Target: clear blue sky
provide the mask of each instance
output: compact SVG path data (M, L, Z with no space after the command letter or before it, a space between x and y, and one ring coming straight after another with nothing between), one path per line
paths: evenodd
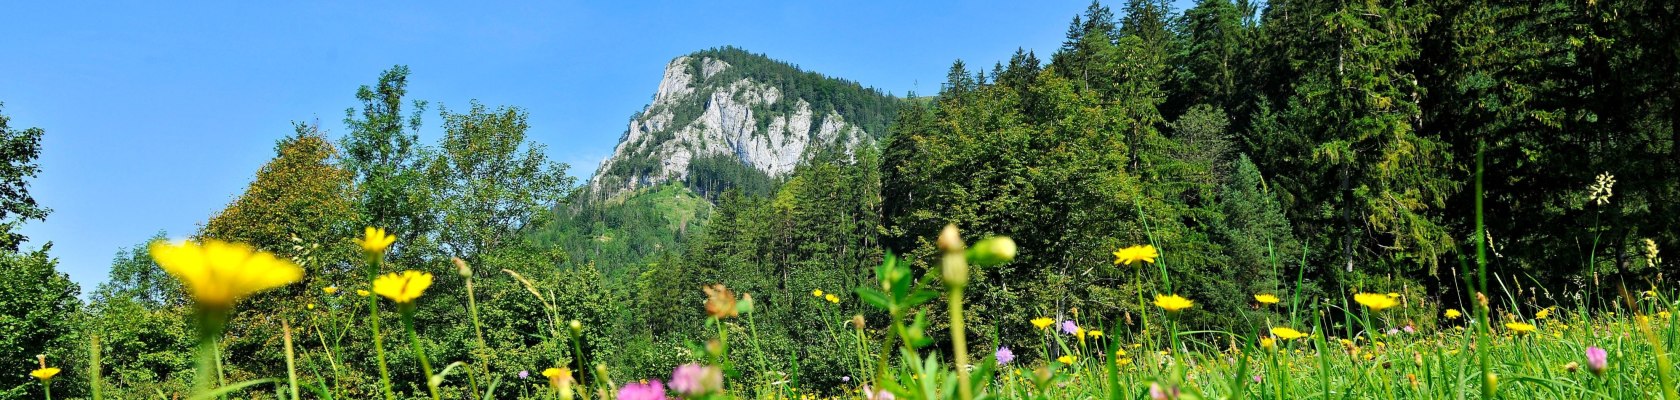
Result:
M45 129L40 173L31 192L54 213L24 228L33 248L50 241L61 266L87 293L102 281L117 249L139 244L160 229L178 238L189 234L241 192L294 120L319 120L334 138L343 134L344 109L355 106L354 91L396 63L411 67L410 96L433 103L421 137L431 143L438 135L436 105L464 108L469 100L524 107L530 112L530 138L547 145L549 157L571 164L571 174L585 178L611 150L630 116L650 100L666 63L675 56L710 47L732 45L897 94L936 92L953 59L988 68L1022 46L1046 59L1061 41L1069 20L1089 3L1083 0L983 4L966 2L672 2L656 4L541 2L537 5L470 2L203 2L172 7L156 1L94 6L72 1L32 1L7 4L0 34L0 99L15 128L38 127Z

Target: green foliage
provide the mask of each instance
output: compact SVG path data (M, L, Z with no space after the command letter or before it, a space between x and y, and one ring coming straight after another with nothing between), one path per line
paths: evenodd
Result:
M39 367L35 355L47 355L48 365L66 370L56 378L55 392L62 397L72 397L86 392L85 375L76 367L85 363L85 346L78 331L82 321L79 287L64 274L56 270L57 260L48 254L51 245L25 252L0 252L0 282L7 282L0 286L0 332L7 332L0 336L0 368L11 373L0 374L0 399L33 399L42 397L41 385L26 373Z
M44 132L41 128L14 129L9 126L10 118L0 113L0 251L16 252L27 238L16 231L22 224L32 220L43 220L51 210L38 204L29 192L29 181L40 171L36 161L40 154L40 142Z
M398 245L391 250L398 260L413 262L433 248L430 234L435 227L431 201L433 197L425 183L425 164L430 158L417 136L426 102L413 101L413 114L405 117L402 110L409 70L406 66L398 65L382 73L376 86L361 86L355 97L363 103L359 115L354 107L346 110L345 124L351 129L347 137L342 138L340 146L344 149L343 168L349 171L359 192L356 203L361 225L382 227L399 238ZM419 253L405 256L406 251Z
M426 173L428 186L436 198L431 206L438 218L438 243L448 255L474 262L481 253L515 244L522 239L521 234L542 223L549 207L565 198L572 185L572 179L565 174L567 165L548 161L544 146L526 141L528 113L517 107L489 110L474 101L466 114L451 113L447 108L441 110L445 132L437 153L428 166Z

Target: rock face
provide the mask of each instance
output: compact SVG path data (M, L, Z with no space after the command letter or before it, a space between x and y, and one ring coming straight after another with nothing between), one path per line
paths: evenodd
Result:
M652 102L632 119L611 156L603 160L588 187L593 193L605 197L668 181L680 181L688 177L690 162L701 157L728 156L772 177L784 176L818 150L839 150L848 154L882 132L866 132L833 109L814 110L813 99L789 98L782 89L750 74L729 72L736 67L720 59L701 56L683 56L672 60L667 66Z

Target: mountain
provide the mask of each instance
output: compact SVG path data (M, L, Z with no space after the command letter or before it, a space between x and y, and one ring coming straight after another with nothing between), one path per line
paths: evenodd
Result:
M602 162L585 190L602 199L669 182L681 182L695 192L710 196L730 187L760 188L792 171L797 165L822 152L835 151L849 154L862 145L872 145L885 131L898 107L898 99L854 82L800 70L797 66L732 47L721 47L678 57L668 63L651 103L633 117L611 156Z
M716 197L731 188L751 197L771 194L798 166L824 154L846 159L863 146L875 146L895 116L902 100L851 81L802 70L798 66L732 47L721 47L677 57L668 63L651 103L633 116L612 155L603 161L584 189L577 191L567 206L557 209L556 222L533 234L536 242L565 249L575 263L594 262L611 275L626 272L621 266L636 265L679 248L687 239L702 232Z

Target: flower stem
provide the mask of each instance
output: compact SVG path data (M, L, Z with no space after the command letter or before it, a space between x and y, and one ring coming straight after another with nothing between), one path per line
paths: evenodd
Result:
M50 387L50 380L43 380L42 383L45 394L46 400L52 400L51 392Z
M197 323L198 327L197 368L194 378L194 393L203 393L208 391L212 388L214 380L213 376L218 375L217 341L220 337L224 328L226 313L221 311L206 311L199 312Z
M400 313L402 322L411 340L412 349L416 355L422 367L423 377L426 381L426 385L433 400L440 400L434 380L432 379L433 373L430 363L421 345L412 316L413 312L413 305L409 303L406 307L398 306L405 309Z
M954 286L949 289L948 299L952 339L955 362L958 379L958 392L960 400L971 400L973 395L969 380L968 367L969 363L967 351L966 336L963 314L962 302L964 286Z
M370 313L369 318L371 329L371 335L376 352L377 363L379 368L385 396L387 400L395 400L383 346L379 323L380 317L378 311L378 296L369 293L368 297ZM368 275L369 289L376 278L380 264L380 256L371 253L368 257Z

